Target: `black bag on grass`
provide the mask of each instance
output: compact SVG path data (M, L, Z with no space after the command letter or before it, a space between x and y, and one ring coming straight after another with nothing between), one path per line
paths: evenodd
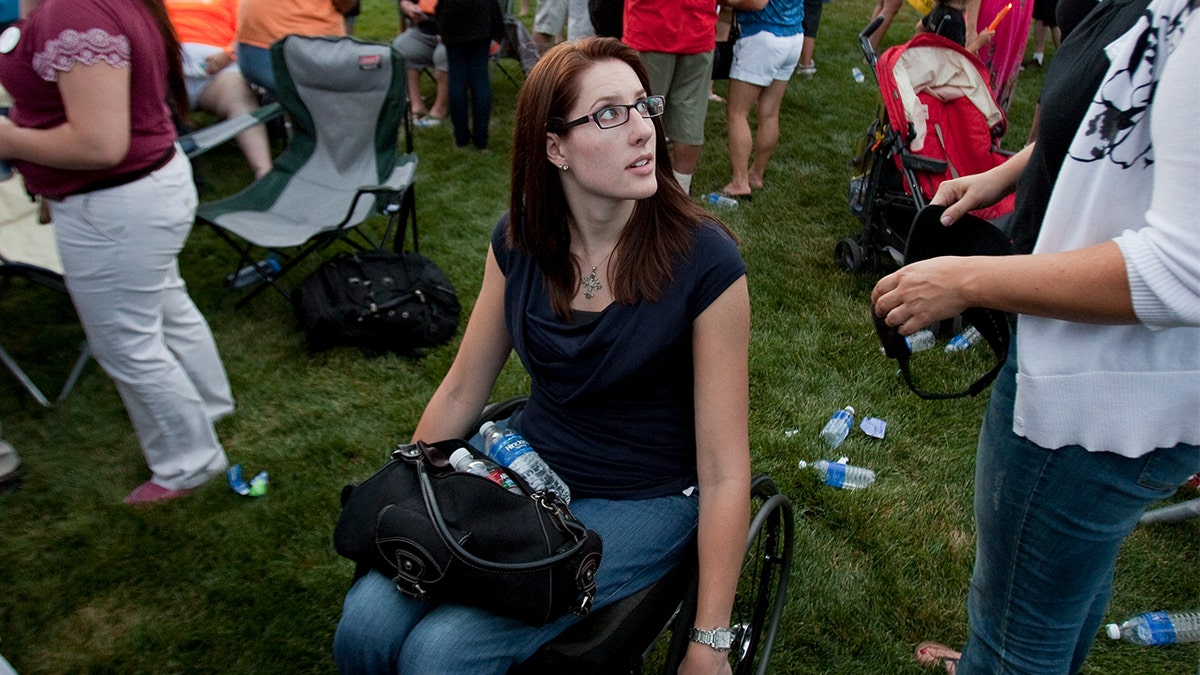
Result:
M410 354L422 348L443 344L451 339L457 330L461 308L451 282L435 263L416 252L361 251L343 253L322 263L312 274L293 289L291 300L300 327L306 332L310 349L318 351L341 345L357 346L372 352L391 352Z

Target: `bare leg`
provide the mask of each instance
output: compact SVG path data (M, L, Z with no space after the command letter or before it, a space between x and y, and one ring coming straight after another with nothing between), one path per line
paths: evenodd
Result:
M757 105L757 136L755 142L754 162L750 167L748 177L750 188L761 189L764 184L764 177L767 166L777 145L779 137L779 114L782 101L786 92L788 82L784 80L775 80L759 94Z
M408 69L406 73L411 112L414 118L428 114L428 110L425 105L424 100L421 93L420 82L421 71L416 69Z
M815 50L815 44L816 38L810 37L806 35L803 40L803 44L799 64L802 67L809 66L813 66L813 62Z
M226 70L217 74L199 96L197 103L199 108L225 119L253 111L258 107L258 101L242 76L237 70ZM246 158L256 179L264 175L271 169L272 161L268 137L264 126L260 124L250 128L238 135L235 140Z
M431 117L442 119L446 118L449 113L449 72L435 69L433 75L436 87L436 92L433 106L429 109L428 114Z
M884 20L878 29L869 36L869 40L874 50L878 52L881 43L896 15L901 8L903 0L878 0L876 7L870 18L873 19L878 16L883 16Z
M731 79L729 83L729 93L726 111L728 134L728 143L732 174L731 181L722 189L727 193L734 196L743 196L751 193L748 170L754 141L748 119L750 111L763 88L740 80Z

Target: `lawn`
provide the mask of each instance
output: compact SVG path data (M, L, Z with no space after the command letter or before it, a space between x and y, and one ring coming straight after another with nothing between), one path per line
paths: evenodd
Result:
M116 389L93 362L65 403L43 410L7 373L0 375L0 423L29 470L22 490L0 497L0 652L22 673L333 673L329 647L353 566L333 551L331 535L342 485L369 476L396 442L406 440L454 354L458 339L419 358L369 357L351 348L309 354L286 300L268 292L241 309L222 281L237 260L212 231L196 228L181 257L182 275L216 335L239 407L217 427L232 462L271 474L265 497L241 497L217 480L186 499L154 509L132 510L120 500L148 474ZM790 595L772 662L778 673L920 673L911 652L925 638L960 646L966 636L966 592L973 560L973 452L987 397L927 403L909 393L879 350L867 309L875 274L848 275L833 264L834 245L859 227L846 208L849 160L876 108L878 89L853 81L851 69L862 64L855 35L871 9L867 0L838 0L824 7L814 78L793 77L783 108L782 138L763 189L750 204L719 213L740 236L752 292L751 439L755 472L769 472L795 505L797 548ZM507 201L507 163L517 86L493 66L495 99L490 154L454 152L448 125L416 131L421 251L448 272L468 312L479 287L488 234ZM1136 529L1120 556L1108 620L1118 621L1144 610L1200 608L1200 521ZM43 290L14 282L0 294L0 342L48 389L62 381L82 337L68 302ZM1200 645L1144 648L1099 639L1083 672L1093 675L1193 675ZM840 454L879 473L876 485L858 493L831 489L795 464ZM829 415L846 404L888 423L882 441L856 431L836 453L822 448L816 434ZM205 155L197 165L208 200L238 189L250 180L241 156L232 145ZM709 105L708 139L692 191L698 196L729 180L722 107ZM1032 69L1022 74L1003 146L1017 150L1026 138L1043 73ZM364 0L357 33L366 39L387 40L397 31L395 5L387 0ZM525 391L527 379L513 358L497 385L496 398ZM918 15L906 4L888 42L903 41ZM519 80L515 61L502 65Z

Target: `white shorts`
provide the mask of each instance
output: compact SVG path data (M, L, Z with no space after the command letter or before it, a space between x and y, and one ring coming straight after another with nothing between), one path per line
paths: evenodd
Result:
M730 71L730 78L767 88L773 80L788 81L799 62L803 41L803 33L785 37L778 37L766 31L762 31L752 35L740 37L734 44L733 61Z
M555 36L559 35L565 24L567 29L566 39L574 40L595 35L594 29L591 23L587 0L540 0L537 4L533 26L534 32Z
M228 70L237 70L236 62L232 63L217 73L210 75L206 72L206 59L211 55L222 52L222 48L210 45L195 43L182 43L182 66L190 104L195 110L199 96L215 76Z

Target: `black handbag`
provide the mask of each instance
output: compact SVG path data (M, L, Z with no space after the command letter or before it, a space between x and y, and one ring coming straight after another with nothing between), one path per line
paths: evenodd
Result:
M389 460L378 472L358 485L348 485L342 491L342 511L333 534L336 552L358 563L358 575L372 568L392 579L401 592L412 597L480 607L539 627L570 612L583 616L589 611L595 592L595 576L603 553L599 534L586 528L553 491L532 493L520 476L510 476L526 493L517 495L485 477L453 471L446 457L462 446L478 456L483 455L463 440L398 446Z
M344 252L324 262L308 277L293 289L291 298L297 321L307 336L309 348L316 352L341 345L357 346L369 351L411 354L422 348L440 345L450 340L457 330L461 308L451 282L436 264L416 252L371 251Z
M740 35L740 27L735 17L731 23L728 40L716 42L713 59L712 80L729 80L733 57L734 46Z

